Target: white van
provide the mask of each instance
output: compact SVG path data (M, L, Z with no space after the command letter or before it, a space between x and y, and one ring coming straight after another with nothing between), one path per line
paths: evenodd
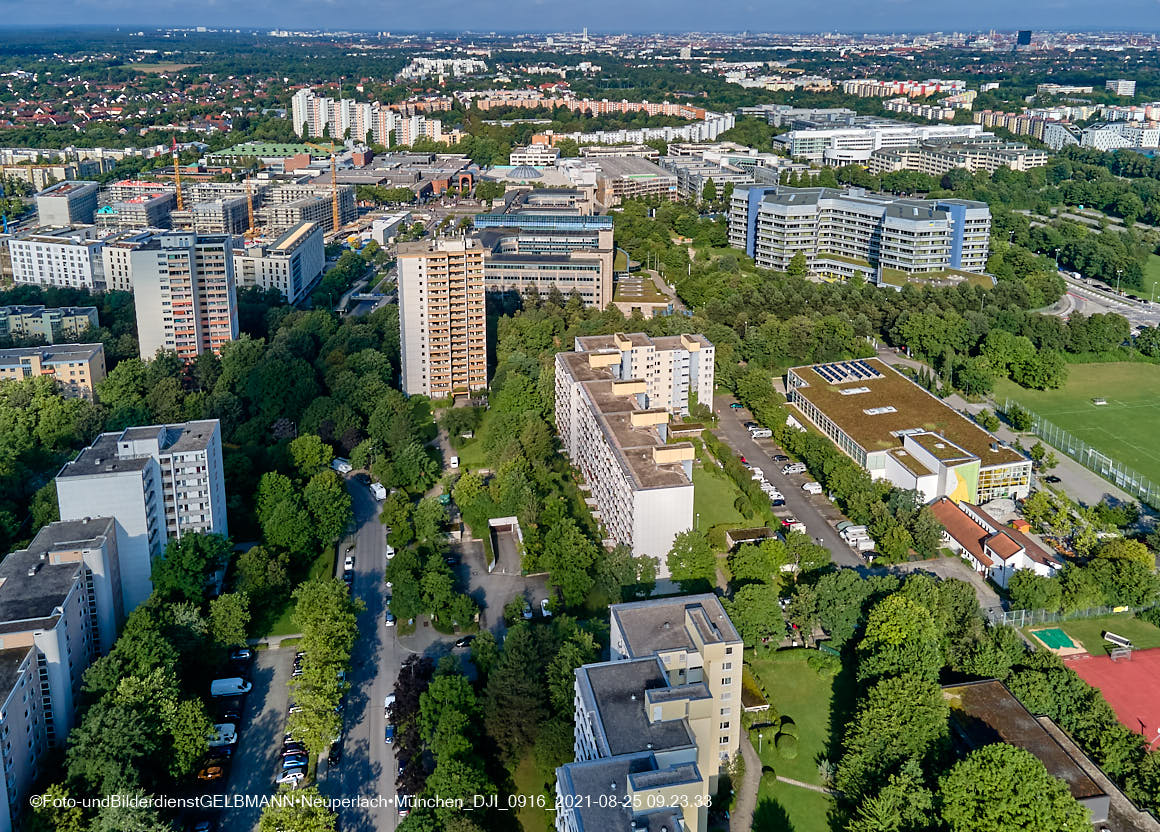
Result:
M252 684L239 677L233 677L229 678L217 679L211 682L211 697L217 697L238 696L248 693L252 688Z
M457 469L459 466L459 457L457 456L450 457L449 465L451 469Z
M823 491L822 487L819 483L812 481L802 484L802 490L811 495L820 495Z
M235 744L237 740L236 725L232 723L221 723L213 725L208 737L208 746L212 748L226 746Z
M342 458L336 458L331 461L330 466L332 469L341 474L346 474L353 471L353 467L349 461L349 460Z
M848 542L852 541L859 538L868 537L868 530L866 526L862 525L851 525L842 529L839 533L842 538Z
M804 463L791 463L783 467L782 472L783 475L788 475L804 473L808 470Z
M374 498L379 501L385 500L387 493L385 488L381 483L375 482L370 483L370 490Z
M759 439L772 438L772 430L765 428L754 428L750 432L753 439Z

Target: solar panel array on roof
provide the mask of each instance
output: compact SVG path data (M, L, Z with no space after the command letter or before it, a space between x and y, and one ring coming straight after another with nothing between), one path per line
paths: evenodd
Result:
M858 360L856 361L836 362L828 364L816 365L813 369L825 380L833 384L839 384L882 377L883 375L865 361Z

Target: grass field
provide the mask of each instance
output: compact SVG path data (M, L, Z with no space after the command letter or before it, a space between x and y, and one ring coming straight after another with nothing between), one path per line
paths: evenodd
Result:
M555 797L547 793L537 773L533 755L529 754L523 757L517 767L511 771L515 796L526 798L531 803L536 796L543 796L548 806ZM551 815L546 809L529 806L523 806L516 811L517 825L524 832L548 832L552 828Z
M1103 640L1103 632L1109 631L1129 639L1137 649L1146 649L1160 647L1160 630L1146 622L1129 615L1112 615L1103 617L1073 620L1056 624L1073 640L1080 643L1088 653L1099 656L1107 655L1109 644Z
M1160 288L1160 255L1154 254L1150 254L1144 268L1144 279L1142 287L1138 294L1139 297L1150 300Z
M182 63L167 63L160 62L156 63L142 63L130 65L131 68L141 72L150 73L157 73L176 72L196 66L196 64Z
M752 828L754 832L828 832L831 828L828 817L833 804L828 796L817 792L777 781L773 775L766 774L761 780Z
M999 403L1009 397L1065 430L1087 442L1101 452L1154 481L1160 482L1160 449L1155 440L1160 423L1160 365L1121 362L1069 365L1067 383L1060 390L1044 391L1025 390L1006 380L996 385L995 398ZM1104 397L1108 404L1101 406L1092 405L1092 398Z

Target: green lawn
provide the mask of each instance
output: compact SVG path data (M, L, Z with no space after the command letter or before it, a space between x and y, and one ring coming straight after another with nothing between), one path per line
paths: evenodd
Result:
M752 827L753 832L830 832L829 814L833 804L829 797L817 792L777 781L774 776L767 774L762 778L758 793L758 799Z
M1107 655L1110 644L1103 639L1103 632L1108 631L1128 638L1136 648L1145 649L1160 647L1160 630L1148 623L1129 615L1112 615L1096 618L1078 619L1057 624L1072 640L1080 643L1092 655Z
M995 398L1000 403L1009 397L1086 442L1101 452L1156 482L1160 482L1160 449L1154 440L1160 425L1160 366L1146 363L1120 362L1070 365L1067 384L1057 391L1026 391L1006 380L996 385ZM1105 398L1108 404L1100 406L1092 404L1092 398Z
M297 633L297 625L293 618L295 607L294 599L288 599L280 615L273 621L267 633L261 633L257 635L265 635L278 636ZM337 546L327 546L311 565L307 580L321 577L334 577Z
M555 796L547 794L537 772L533 754L527 754L512 773L512 780L515 790L515 796L525 798L531 803L537 795L543 796L550 806ZM516 815L518 826L524 832L549 832L552 828L551 815L546 809L525 806L517 810Z
M1160 295L1154 294L1160 291L1160 255L1154 254L1150 254L1144 268L1144 278L1142 286L1138 296L1145 299L1151 300L1154 296L1160 298Z
M698 516L698 528L706 530L719 525L731 525L736 526L747 522L747 518L738 511L734 505L736 498L742 494L730 478L713 463L695 466L693 472L694 498L694 513Z

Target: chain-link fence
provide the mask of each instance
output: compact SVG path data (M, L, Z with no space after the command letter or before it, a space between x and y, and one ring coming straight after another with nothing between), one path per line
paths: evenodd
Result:
M1045 442L1106 479L1118 487L1154 507L1160 508L1160 486L1137 472L1097 450L1081 439L1014 401L1007 398L1004 407L1004 413L1010 413L1013 407L1018 407L1030 415L1032 422L1032 432Z
M1050 612L1044 609L1032 610L1004 610L997 608L991 608L984 611L991 626L1008 626L1019 628L1079 619L1091 618L1115 614L1129 614L1138 612L1148 607L1136 608L1125 606L1099 606L1071 612Z

